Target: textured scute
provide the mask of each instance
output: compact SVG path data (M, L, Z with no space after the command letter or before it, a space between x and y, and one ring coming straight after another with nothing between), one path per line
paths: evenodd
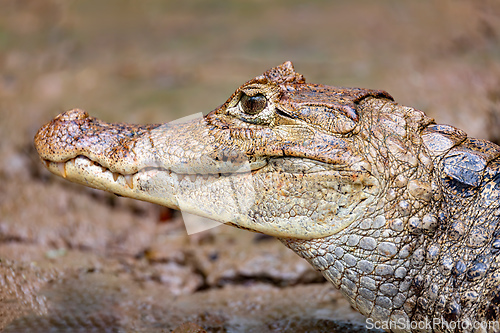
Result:
M500 147L492 143L485 140L471 139L469 138L459 146L451 150L443 159L443 170L446 175L465 186L472 186L477 187L481 182L484 172L483 172L488 162L500 155Z
M455 146L460 144L467 138L467 134L463 131L454 127L449 125L434 124L429 126L422 131L422 139L424 144L431 154L435 156L440 156L448 151Z
M444 173L458 182L462 184L475 187L480 184L482 173L486 165L486 161L480 155L472 153L468 151L454 151L453 153L448 155L443 161Z

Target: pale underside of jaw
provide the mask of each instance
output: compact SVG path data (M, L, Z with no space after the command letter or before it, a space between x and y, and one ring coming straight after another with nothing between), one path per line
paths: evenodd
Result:
M254 203L255 191L251 183L252 171L248 164L238 172L205 174L178 174L167 169L155 167L144 168L133 174L125 175L113 172L84 156L78 156L65 162L52 162L43 160L47 168L53 173L75 183L117 194L123 196L154 203L179 210L183 213L188 213L211 219L221 223L234 222L238 225L245 224L242 220L248 219L247 212ZM185 224L189 233L189 225ZM257 164L253 164L254 169Z
M223 223L229 222L237 226L274 236L306 239L326 237L340 231L359 217L371 200L356 200L347 205L348 219L337 220L332 212L339 210L338 206L345 196L340 194L325 201L321 201L322 208L318 210L318 214L288 217L278 215L286 206L286 201L306 208L312 206L312 201L293 202L293 197L281 196L280 192L262 190L269 184L284 181L281 186L286 184L285 178L272 178L276 177L285 177L282 171L293 169L294 179L301 175L304 183L294 185L301 189L305 183L312 184L319 182L311 175L325 171L322 165L306 160L296 163L286 159L278 159L282 162L272 161L258 169L242 168L240 172L204 174L178 174L166 169L154 167L144 168L133 174L124 175L113 172L83 156L78 156L63 163L43 161L50 171L73 182L114 193L123 196L154 203L211 219ZM265 220L256 219L254 215L274 214L275 211L279 213ZM276 210L266 211L270 201L275 200ZM315 193L314 187L305 192ZM269 177L266 182L262 183L263 177ZM305 163L307 170L302 169Z
M251 181L251 171L248 166L239 173L189 174L179 174L163 168L153 167L144 168L133 174L125 175L114 172L83 156L78 156L65 162L56 162L44 161L47 168L53 173L70 181L90 187L110 192L122 196L145 201L176 209L181 211L188 233L194 233L212 228L223 223L235 221L246 219L248 210L254 203L255 193L252 186L247 186ZM197 215L213 221L194 219L189 214ZM234 190L235 186L246 191Z

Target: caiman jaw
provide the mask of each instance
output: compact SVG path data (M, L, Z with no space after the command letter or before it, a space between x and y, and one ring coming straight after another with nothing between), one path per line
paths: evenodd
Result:
M151 196L152 191L162 192L155 183L164 184L169 178L172 185L185 186L190 183L200 186L204 183L214 182L231 175L248 174L267 165L266 159L251 159L237 150L230 151L231 158L227 158L216 152L210 136L200 137L193 135L193 127L198 133L206 127L203 118L199 117L185 123L177 123L158 125L148 125L108 124L90 116L83 110L76 109L65 112L40 129L35 137L35 145L44 164L52 173L77 183L102 190L175 208L182 209L174 196L165 193ZM178 194L178 189L171 193Z

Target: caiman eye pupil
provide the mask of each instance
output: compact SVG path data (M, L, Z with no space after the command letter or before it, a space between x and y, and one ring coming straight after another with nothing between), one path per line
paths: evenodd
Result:
M261 94L257 94L253 96L243 95L240 101L241 105L242 108L244 112L250 115L254 115L259 113L264 110L267 104L267 100L265 96Z

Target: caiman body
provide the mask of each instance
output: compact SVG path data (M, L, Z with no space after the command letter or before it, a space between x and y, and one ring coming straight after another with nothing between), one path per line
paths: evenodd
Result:
M429 331L471 331L480 324L479 331L499 331L500 301L500 158L500 147L488 141L469 138L463 131L447 125L437 125L421 111L396 104L387 92L354 88L342 88L306 83L302 75L296 73L291 63L287 62L240 86L224 105L204 116L181 123L146 125L107 124L80 110L72 110L62 114L40 129L35 138L36 148L49 170L72 181L118 194L179 209L242 228L278 237L284 244L306 259L340 290L356 309L386 330L409 331L415 328L411 323L430 321Z

